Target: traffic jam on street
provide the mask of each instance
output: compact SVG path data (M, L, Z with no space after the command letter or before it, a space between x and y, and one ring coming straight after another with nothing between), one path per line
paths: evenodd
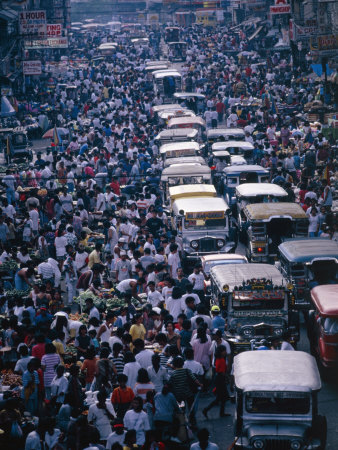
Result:
M99 1L96 14L75 22L72 15L76 2L63 1L62 20L53 20L43 0L33 7L0 8L0 21L7 21L8 44L13 36L8 25L17 19L17 69L6 75L7 58L2 59L0 136L0 449L51 450L163 450L168 449L215 450L219 449L310 450L337 449L338 353L338 179L337 164L338 136L338 39L336 18L326 2L316 4L318 19L300 24L294 4L276 0L265 15L225 6L183 10L138 21L135 14L102 18Z

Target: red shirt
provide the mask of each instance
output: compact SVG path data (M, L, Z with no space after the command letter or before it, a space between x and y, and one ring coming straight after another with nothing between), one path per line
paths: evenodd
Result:
M45 343L39 343L34 346L33 345L32 352L32 356L40 359L40 361L42 357L45 353Z
M219 358L215 360L215 369L216 373L226 373L227 368L226 364L226 360L223 358Z

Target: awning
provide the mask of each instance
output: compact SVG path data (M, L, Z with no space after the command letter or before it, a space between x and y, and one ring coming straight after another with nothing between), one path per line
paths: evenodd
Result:
M6 117L11 116L16 114L15 110L14 109L7 98L4 96L2 96L1 99L1 108L0 117Z
M256 37L260 32L263 28L263 26L259 26L255 31L248 39L250 41Z
M1 18L7 21L13 21L17 19L18 17L18 12L9 8L2 8L0 11L0 18Z

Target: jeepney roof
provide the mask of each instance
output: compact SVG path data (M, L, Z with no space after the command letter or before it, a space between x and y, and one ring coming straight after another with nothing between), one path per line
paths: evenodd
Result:
M315 261L333 259L338 263L338 243L332 240L320 238L304 238L302 239L293 239L287 240L281 244L278 247L281 254L289 261L295 263L311 263Z
M244 138L245 134L244 131L240 128L215 128L213 129L209 129L207 132L207 137L210 138L221 136L236 135L243 135Z
M285 202L281 203L256 203L247 205L244 209L244 211L249 220L254 220L269 221L273 218L282 218L303 219L307 219L307 215L300 205L295 203L289 202Z
M168 167L174 164L186 164L195 163L206 166L207 164L203 157L199 156L180 156L182 157L168 158L164 161L164 168Z
M212 149L212 155L217 158L226 157L230 157L230 153L228 151L224 150L216 150Z
M165 130L161 131L155 138L156 139L164 139L167 137L177 137L193 139L197 136L198 132L198 130L197 129L189 128L178 128L180 129L175 129Z
M240 265L234 264L214 266L209 273L217 286L222 292L224 286L228 284L230 293L236 285L237 286L241 285L243 281L249 280L254 278L256 279L260 279L264 278L268 280L272 280L273 285L285 285L286 287L287 282L278 269L274 265L258 263L242 264Z
M247 162L243 156L237 155L231 155L231 165L234 166L243 165L247 165Z
M280 186L276 184L270 183L245 183L236 187L236 194L241 197L253 197L261 195L270 195L278 197L284 197L288 195L286 191Z
M155 72L156 71L160 70L164 70L169 66L166 64L160 64L156 65L148 65L145 67L145 71Z
M176 103L172 104L167 104L157 105L152 108L154 113L167 110L172 109L176 109L180 106Z
M173 164L163 170L162 173L161 179L168 176L196 176L211 175L211 170L208 166L195 163L187 163L185 164Z
M186 185L173 186L169 188L169 195L172 202L180 198L189 197L189 198L194 197L216 197L217 194L214 186L210 184L190 184Z
M172 209L175 214L179 214L179 212L183 210L184 214L192 212L197 213L207 212L212 211L225 211L229 210L229 207L225 201L221 198L217 197L213 198L200 197L186 198L178 199L174 201Z
M200 257L202 262L205 263L210 261L225 260L229 260L231 261L238 260L242 261L246 263L248 262L246 257L245 256L233 253L218 253L216 254L212 254L204 255Z
M311 296L312 300L316 307L319 311L322 317L338 318L338 284L329 284L315 287L311 291Z
M317 391L321 389L321 381L315 358L306 352L298 351L275 351L264 350L260 351L249 351L243 352L235 356L234 361L234 374L236 387L244 391L248 390L253 391L292 391L294 392L308 390ZM238 265L241 267L247 265Z
M225 149L235 147L240 148L244 150L253 150L254 148L254 146L249 142L243 141L239 141L229 140L229 141L214 143L213 146L215 145L216 146L222 144L223 144L223 147L221 148Z
M177 41L173 42L169 42L168 44L169 46L171 45L182 44L186 46L187 44L186 42L182 41Z
M182 76L178 71L170 69L166 69L168 70L164 70L154 71L153 73L153 77L154 75L155 79L159 79L171 76L172 77L179 77L181 78Z
M160 154L164 154L169 151L182 150L187 150L189 149L198 151L200 148L199 144L195 141L188 141L184 142L177 142L165 144L160 147Z
M180 28L176 26L169 26L165 28L165 32L167 30L179 30Z
M174 98L180 99L193 98L201 99L205 99L205 95L203 94L198 93L194 92L177 92L175 93L174 94Z
M172 109L161 111L158 113L159 117L163 120L168 120L169 118L178 117L196 117L196 115L193 111L186 108L180 108L176 109Z
M147 66L156 65L160 65L164 64L168 65L170 62L167 60L146 60L146 64Z
M196 124L205 127L206 125L205 121L200 117L194 116L196 117L176 117L169 120L168 125L169 128L176 126L183 125Z
M256 172L263 175L269 175L269 171L261 166L257 165L244 164L242 165L237 165L234 167L230 166L223 169L223 173L225 173L225 175L231 175L231 176L235 175L239 175L244 172Z

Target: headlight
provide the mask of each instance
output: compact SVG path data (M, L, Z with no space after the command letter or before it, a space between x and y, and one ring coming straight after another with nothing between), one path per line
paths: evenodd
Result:
M191 241L190 246L195 249L198 248L198 242L196 241Z
M256 439L253 443L253 447L256 449L262 449L264 447L264 443L263 440L259 439Z
M283 329L281 328L278 328L274 329L274 331L275 335L280 336L283 334Z
M225 243L223 240L217 240L217 246L219 247L223 247Z
M250 328L245 328L243 331L244 336L249 337L253 335L253 330ZM260 448L262 447L258 447L256 448Z
M295 440L291 442L291 449L295 450L299 450L301 447L301 442L297 440Z

